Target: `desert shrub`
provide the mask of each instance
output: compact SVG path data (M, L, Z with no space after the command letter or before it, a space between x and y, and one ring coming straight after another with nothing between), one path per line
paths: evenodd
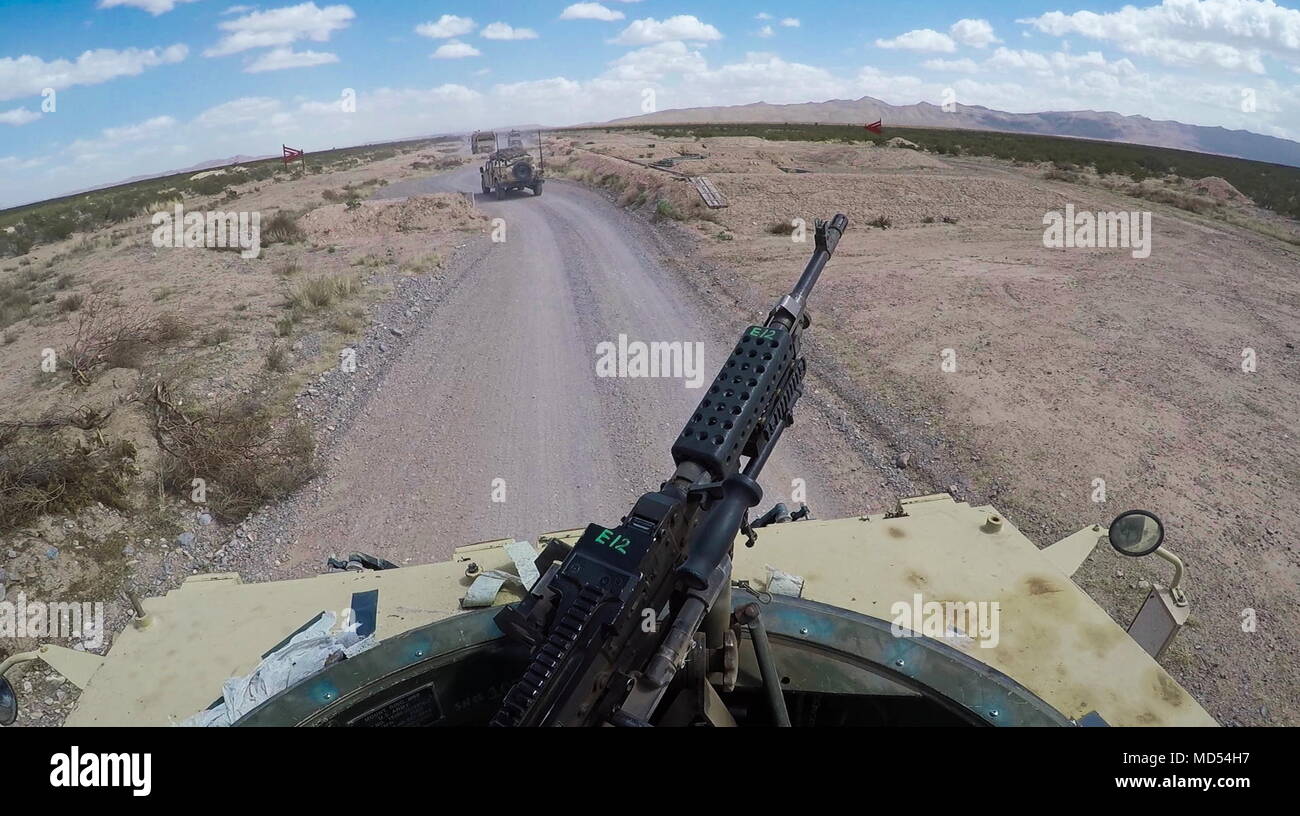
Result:
M286 305L293 309L307 310L322 309L331 305L337 300L345 299L359 292L362 285L358 277L350 275L334 275L314 278L300 284L291 291Z
M78 311L83 306L85 299L83 295L79 294L72 294L58 302L58 311L61 313L69 313Z
M655 212L659 217L668 218L679 221L684 219L680 212L669 200L660 198L656 204Z
M44 514L73 511L96 502L122 510L130 510L127 493L131 479L135 474L135 447L128 442L94 443L84 441L61 421L52 424L0 422L0 531L24 526Z
M790 221L783 221L779 220L768 225L767 232L774 235L792 235L797 227Z
M111 310L101 304L92 302L81 312L73 342L59 356L59 366L70 373L74 381L87 386L102 368L138 368L148 352L177 343L186 334L175 317L160 318L140 315L122 308Z
M283 243L293 243L303 239L304 235L293 213L282 210L274 214L261 229L261 239L264 244Z
M210 346L219 346L230 341L233 337L233 330L227 326L220 326L206 333L203 338L203 344Z
M281 373L289 369L289 355L285 348L278 343L272 343L265 358L265 366L267 370L274 372Z
M177 496L190 497L196 479L203 479L208 506L220 521L236 523L260 506L287 496L315 475L314 444L309 427L298 421L277 422L261 402L248 398L199 409L180 410L171 399L166 382L156 382L145 400L151 411L151 427L161 450L160 477L165 488Z
M883 230L892 227L892 221L888 216L882 215L866 223L870 226L877 227Z

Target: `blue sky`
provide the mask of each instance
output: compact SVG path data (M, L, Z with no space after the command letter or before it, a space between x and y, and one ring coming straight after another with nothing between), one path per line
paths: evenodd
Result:
M1250 130L1294 139L1300 132L1300 11L1266 0L1140 0L1132 6L1098 0L1014 0L1010 2L707 2L700 0L473 2L405 2L382 0L246 3L214 0L0 0L0 207L233 154L274 154L282 142L311 150L439 132L530 122L559 125L696 105L815 101L870 95L894 103L955 101L1015 111L1094 109ZM346 89L355 92L355 112L340 104Z

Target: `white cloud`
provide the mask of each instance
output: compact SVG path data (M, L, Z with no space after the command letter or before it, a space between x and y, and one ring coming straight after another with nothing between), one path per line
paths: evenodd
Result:
M786 17L780 21L780 25L784 27L792 27L796 28L801 26L800 20L797 18Z
M171 116L163 115L132 125L114 128L107 128L102 131L102 136L106 141L117 144L126 142L141 141L176 128L177 121Z
M214 46L203 53L210 57L223 56L255 48L285 46L302 39L318 42L328 41L333 32L346 28L356 15L347 5L333 5L320 8L313 1L302 4L265 11L254 12L234 20L219 23L218 27L228 33Z
M454 59L472 57L481 55L480 51L471 45L457 40L452 40L440 46L431 56L437 59Z
M483 38L495 40L516 40L537 39L538 35L534 30L526 28L515 28L503 22L494 22L484 27L480 33Z
M770 25L765 25L757 32L757 36L764 38L769 38L775 35L774 28Z
M920 51L952 52L956 50L956 45L952 37L930 29L911 30L892 39L877 39L874 44L881 48Z
M98 7L104 9L123 6L136 8L146 11L155 16L168 12L174 9L176 5L183 3L196 2L196 0L100 0Z
M1257 73L1264 73L1260 52L1267 51L1290 64L1300 61L1300 11L1279 6L1271 0L1164 0L1160 4L1141 8L1126 6L1117 11L1102 13L1082 11L1071 14L1055 11L1019 21L1053 36L1075 35L1111 42L1126 52L1155 58L1168 65L1204 66Z
M255 7L250 5L236 5L224 9L220 14L224 16L235 14L241 14L255 9Z
M58 90L74 86L99 84L121 76L133 76L142 73L145 69L184 61L189 52L186 46L179 44L167 47L144 50L129 48L124 50L98 49L84 52L74 62L64 59L58 59L47 62L38 57L26 55L15 58L9 57L0 58L0 101L39 94L46 86Z
M769 13L765 12L761 12L754 16L756 20L764 21L768 21L774 19L773 15Z
M561 20L577 20L581 19L605 21L612 21L624 19L625 15L620 11L613 10L597 2L580 2L566 7L560 15Z
M19 126L27 124L41 118L42 114L38 112L29 111L24 107L20 107L11 110L0 112L0 124L5 124L15 126Z
M610 79L643 82L658 80L670 74L698 74L707 70L707 64L699 51L689 49L684 42L672 41L630 51L611 63L603 77Z
M922 64L927 69L944 72L975 73L979 72L979 66L974 60L967 58L954 60L934 59L925 60Z
M444 13L437 22L425 22L416 27L415 32L419 35L435 39L442 39L455 37L471 33L475 29L476 25L473 19Z
M243 70L247 73L254 73L304 67L310 67L339 62L337 55L332 53L326 52L305 51L297 52L288 47L274 49L261 55Z
M626 28L612 42L625 45L644 45L675 40L696 41L713 41L722 39L722 35L714 26L705 23L692 15L677 15L661 21L649 18L634 21Z
M992 26L987 20L979 19L962 19L952 25L949 31L951 35L958 43L979 48L983 48L991 44L1001 42L994 34Z

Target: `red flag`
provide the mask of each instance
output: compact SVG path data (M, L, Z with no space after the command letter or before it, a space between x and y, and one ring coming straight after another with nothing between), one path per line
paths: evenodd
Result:
M282 144L283 155L282 160L285 164L289 164L292 160L303 157L305 151L298 149L290 148Z
M865 125L865 129L878 134L883 133L882 120L877 120L876 122Z

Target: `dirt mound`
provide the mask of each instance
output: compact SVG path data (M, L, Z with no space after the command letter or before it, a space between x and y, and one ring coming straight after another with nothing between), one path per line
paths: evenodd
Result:
M459 194L435 194L401 199L366 201L351 209L345 204L335 204L317 208L300 219L299 226L312 238L334 242L356 239L364 240L395 233L434 230L452 230L487 217L475 209L466 196Z
M899 148L915 150L919 150L919 146L915 143L900 137L894 137L884 142L888 147Z
M1210 176L1195 181L1191 183L1196 193L1209 197L1220 203L1253 203L1250 199L1234 187L1231 183L1220 177Z

